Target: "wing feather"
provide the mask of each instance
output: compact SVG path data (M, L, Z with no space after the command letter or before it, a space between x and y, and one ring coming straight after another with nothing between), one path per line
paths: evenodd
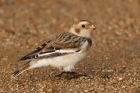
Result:
M34 51L26 55L18 60L18 61L22 61L25 60L38 53L47 45L45 43L41 45L41 47L36 48Z
M70 54L75 52L79 52L80 51L80 47L86 40L86 38L84 37L80 37L75 35L68 32L63 32L65 33L60 34L53 38L48 41L47 42L47 43L42 44L41 47L39 47L32 52L28 54L20 59L19 60L19 61L28 60L37 59L46 58L58 56L66 54Z

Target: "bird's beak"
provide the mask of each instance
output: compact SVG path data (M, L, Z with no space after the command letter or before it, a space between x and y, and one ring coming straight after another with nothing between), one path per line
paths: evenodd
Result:
M96 29L94 25L91 25L90 29L93 30L95 30Z

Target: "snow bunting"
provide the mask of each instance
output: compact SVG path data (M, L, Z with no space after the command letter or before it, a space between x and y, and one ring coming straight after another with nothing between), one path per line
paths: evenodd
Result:
M74 65L85 57L89 51L91 47L92 43L92 41L90 37L91 31L95 29L94 25L89 21L84 20L80 20L80 21L75 22L70 29L69 32L64 32L52 38L47 40L47 42L43 44L39 47L37 48L32 52L26 55L20 59L19 58L19 62L23 61L27 61L23 67L13 73L12 76L15 77L22 73L23 72L27 70L39 67L46 66L51 66L56 67L63 70L65 72L71 72L71 71L74 67Z

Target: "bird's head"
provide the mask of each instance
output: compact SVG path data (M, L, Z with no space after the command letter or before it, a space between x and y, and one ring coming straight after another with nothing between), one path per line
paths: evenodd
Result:
M96 28L95 27L90 21L83 20L80 20L80 21L75 22L70 29L70 32L79 36L88 37L90 37L91 31L92 31Z

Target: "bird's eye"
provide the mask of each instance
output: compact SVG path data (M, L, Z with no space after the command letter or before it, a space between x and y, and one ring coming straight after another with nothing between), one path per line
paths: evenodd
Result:
M85 25L82 25L83 28L85 28Z

